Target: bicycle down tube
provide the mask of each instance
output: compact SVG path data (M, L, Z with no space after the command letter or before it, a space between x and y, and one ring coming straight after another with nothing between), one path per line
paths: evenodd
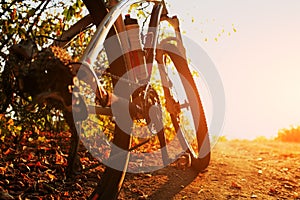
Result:
M146 34L146 38L144 47L146 63L150 74L151 72L152 65L155 58L155 53L154 51L156 48L158 40L157 39L159 34L158 29L159 23L162 21L173 21L174 19L167 17L167 11L164 6L165 6L164 1L158 0L146 0L142 1L130 0L124 0L115 5L109 12L110 14L105 17L98 27L97 30L81 58L80 62L84 65L91 67L90 65L96 58L98 54L97 49L101 49L104 44L108 34L114 25L118 31L117 34L121 33L121 42L123 50L125 53L125 62L126 70L130 72L130 69L132 69L130 58L129 58L127 53L129 49L126 39L126 31L125 31L122 23L118 19L123 11L131 4L138 2L156 2L152 10L148 33ZM105 110L100 108L95 108L100 112L110 113ZM116 101L118 98L112 95L112 102ZM104 90L99 83L98 85L100 90ZM132 81L134 79L131 74L130 78L128 79ZM163 19L159 19L161 15L163 15ZM117 24L114 22L119 21ZM176 30L176 28L173 29Z

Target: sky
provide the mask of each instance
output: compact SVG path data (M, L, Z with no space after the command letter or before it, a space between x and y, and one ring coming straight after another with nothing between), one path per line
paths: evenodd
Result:
M284 1L278 0L250 0L173 0L169 2L171 14L178 14L181 21L181 28L185 35L199 44L213 61L220 75L224 88L226 100L226 116L221 134L229 138L253 139L259 136L264 136L268 138L276 136L279 129L288 128L293 125L300 125L300 8L300 0L288 0Z

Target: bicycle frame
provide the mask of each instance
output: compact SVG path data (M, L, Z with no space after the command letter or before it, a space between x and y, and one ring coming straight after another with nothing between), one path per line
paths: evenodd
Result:
M115 71L120 71L120 67L123 67L128 73L132 68L130 58L128 53L130 48L128 43L125 26L121 16L121 13L130 5L135 3L152 2L155 4L152 10L146 40L144 48L147 67L151 72L153 65L153 60L154 62L156 52L154 52L157 46L158 31L159 23L162 21L168 21L174 28L176 35L175 40L179 41L178 45L185 58L185 51L183 47L180 33L178 17L173 17L171 18L167 16L168 12L164 0L123 0L119 2L115 0L110 0L109 5L113 6L98 26L98 27L90 42L84 52L80 60L81 64L89 68L93 68L90 65L96 58L98 54L97 50L102 48L106 39L113 27L117 30L114 34L118 36L120 40L121 49L124 53L123 62L120 62L118 67ZM61 40L69 40L76 35L82 30L93 22L93 18L90 14L80 20L68 30L61 35ZM112 115L110 108L106 108L102 106L96 106L94 109L96 114ZM108 95L104 88L102 88L98 80L96 80L101 98L103 98L103 95ZM112 99L108 101L112 103L120 98L113 94L108 97ZM56 46L64 46L69 42L58 42ZM133 75L129 73L129 80L133 80ZM97 77L94 71L90 70L94 77ZM129 97L122 96L121 98L127 98Z
M116 24L113 23L118 19L121 14L130 4L142 2L153 2L158 3L156 7L153 11L149 27L155 28L149 31L153 31L154 38L158 38L157 37L157 31L154 32L160 21L159 17L163 9L164 1L160 0L145 0L141 1L133 0L125 0L121 1L116 5L109 11L110 14L105 17L99 26L97 30L85 51L81 59L81 62L89 62L95 59L96 55L95 50L102 47L110 29L115 25L119 33L125 32L124 24L120 23ZM152 45L150 41L145 44L145 49L155 49L157 40L154 39ZM129 47L125 39L124 40L122 36L121 41L123 50L126 52L128 51ZM130 62L131 61L127 61L127 69L131 70ZM153 61L153 57L150 61L150 56L146 63L150 63Z
M55 42L54 45L61 47L62 47L68 44L71 40L74 37L89 25L93 23L97 25L100 29L98 27L98 34L101 33L99 32L104 33L101 29L101 27L111 27L113 22L118 18L120 14L123 10L126 5L140 2L150 2L161 3L165 6L164 0L123 0L118 3L117 2L119 1L115 0L111 0L109 1L114 3L108 3L115 6L112 9L107 12L111 13L115 13L110 16L103 17L101 18L105 18L101 21L97 20L98 16L94 16L94 17L90 14L81 19L80 20L61 35L60 38L61 41ZM90 4L89 7L90 12L97 12L98 15L100 11L95 11L96 7L100 8L101 7L105 5L100 5L94 2L96 2L97 1L89 0L84 0L85 4ZM95 34L93 38L97 38Z

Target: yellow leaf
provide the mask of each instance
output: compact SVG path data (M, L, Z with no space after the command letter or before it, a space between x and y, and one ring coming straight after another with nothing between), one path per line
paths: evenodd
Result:
M6 171L6 167L0 167L0 174L4 175Z
M45 136L40 137L42 136L38 136L38 141L41 142L45 142L45 138L46 140Z
M193 70L192 72L192 76L195 77L199 77L199 73L197 71Z
M57 178L53 175L47 172L47 174L48 178L52 181L56 179Z
M10 125L14 125L14 123L13 119L10 118L8 122L6 122Z

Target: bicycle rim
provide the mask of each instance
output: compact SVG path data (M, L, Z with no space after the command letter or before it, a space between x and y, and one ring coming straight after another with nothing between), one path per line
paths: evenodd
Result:
M203 170L208 166L210 158L210 144L205 116L199 93L189 68L186 60L179 50L176 45L169 42L162 42L164 44L158 48L160 48L157 53L163 55L158 62L161 64L160 69L160 78L168 80L164 88L164 97L167 104L172 104L171 108L166 109L169 113L174 130L181 141L181 146L190 152L192 159L192 166L198 170Z

